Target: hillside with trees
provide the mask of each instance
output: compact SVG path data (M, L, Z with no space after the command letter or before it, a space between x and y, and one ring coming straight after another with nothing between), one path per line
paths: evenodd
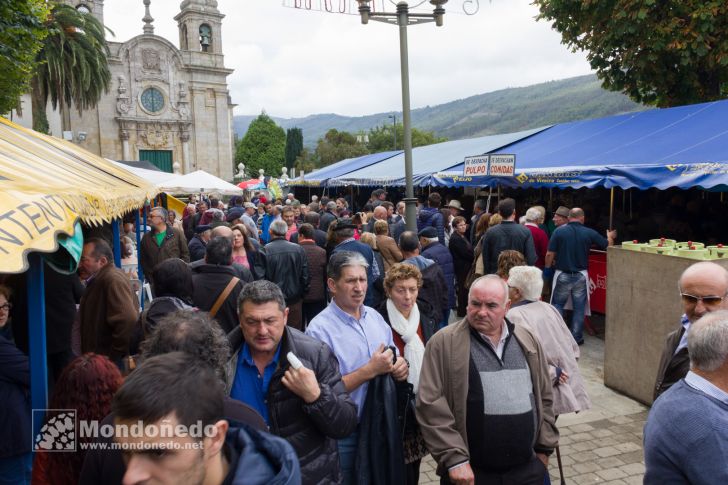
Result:
M518 131L563 122L608 116L647 108L632 101L624 94L604 90L596 76L588 75L519 88L510 88L460 99L439 105L420 108L412 110L412 126L420 130L432 132L434 136L451 140ZM283 129L296 127L302 130L305 147L311 151L315 149L318 142L331 129L356 135L364 135L374 128L392 126L390 115L394 114L401 124L401 112L387 112L358 117L348 117L335 114L316 114L301 118L289 118L271 117ZM258 116L234 116L234 128L237 136L242 139L251 121Z

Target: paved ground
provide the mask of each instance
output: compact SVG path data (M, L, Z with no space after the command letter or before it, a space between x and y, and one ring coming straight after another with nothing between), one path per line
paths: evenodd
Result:
M641 484L644 471L644 461L642 449L642 432L648 409L643 405L605 387L603 381L604 340L586 335L586 342L581 348L582 355L580 366L593 405L591 409L582 413L560 416L557 423L560 431L560 448L564 475L567 484ZM421 465L420 485L440 484L435 472L435 462L429 455ZM550 459L550 470L552 483L559 484L559 473L555 452Z

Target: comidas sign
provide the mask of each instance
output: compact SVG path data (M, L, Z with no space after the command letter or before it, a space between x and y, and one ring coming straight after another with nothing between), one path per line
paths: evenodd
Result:
M464 176L482 176L487 175L488 171L488 162L489 156L485 155L483 156L470 156L464 158Z
M513 177L515 173L515 155L511 154L494 154L490 155L489 172L489 176L500 177Z

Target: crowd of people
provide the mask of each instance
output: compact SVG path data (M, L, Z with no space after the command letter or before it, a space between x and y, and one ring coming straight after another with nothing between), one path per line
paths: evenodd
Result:
M30 458L30 409L28 401L27 316L20 282L10 279L0 286L0 392L9 397L0 416L0 483L29 483L52 484L140 483L221 484L419 483L421 459L431 453L443 484L547 484L549 456L558 448L557 416L591 407L578 364L588 294L587 259L590 249L615 244L615 230L602 235L585 225L584 210L559 206L548 220L543 206L526 207L519 220L515 200L504 197L491 215L486 200L476 199L470 215L456 198L446 202L435 191L417 209L416 231L407 230L404 203L387 200L387 191L378 188L358 213L349 199L312 196L310 203L299 202L291 192L282 200L269 201L261 191L247 201L236 196L225 206L220 200L192 197L181 218L159 205L148 212L149 228L137 247L130 226L121 239L125 260L138 260L142 274L131 274L115 266L110 241L98 237L85 240L77 275L60 275L46 265L46 306L58 328L48 334L50 409L78 409L77 419L128 426L140 420L151 426L189 427L198 422L211 431L201 438L179 433L165 437L144 429L141 435L79 437L79 446L70 456L40 451ZM686 274L680 284L683 301L694 299L664 363L656 389L660 392L687 375L689 324L723 302L728 286L709 295ZM142 276L150 282L153 299L140 308L139 291L130 281ZM703 353L700 365L708 373L717 367ZM711 328L727 319L716 317L702 325ZM48 411L47 422L57 418L57 411Z

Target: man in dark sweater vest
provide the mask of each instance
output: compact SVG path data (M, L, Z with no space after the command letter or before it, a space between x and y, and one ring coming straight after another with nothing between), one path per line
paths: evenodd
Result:
M516 327L504 317L510 307L507 284L496 275L487 275L475 281L470 288L466 318L436 333L427 344L422 366L417 401L417 418L428 448L438 464L437 472L444 484L542 484L547 471L548 457L559 442L552 406L552 386L542 348L531 332L520 326Z
M728 311L715 311L692 323L688 333L689 340L690 370L684 378L680 380L655 401L647 420L644 431L645 476L644 485L656 485L681 483L700 484L728 484L728 378Z
M658 368L653 397L655 399L688 373L690 361L688 346L688 331L692 323L696 321L709 312L728 309L728 299L725 298L728 293L728 272L722 267L712 262L700 262L690 266L684 271L679 280L678 287L684 311L680 321L680 327L668 335Z

